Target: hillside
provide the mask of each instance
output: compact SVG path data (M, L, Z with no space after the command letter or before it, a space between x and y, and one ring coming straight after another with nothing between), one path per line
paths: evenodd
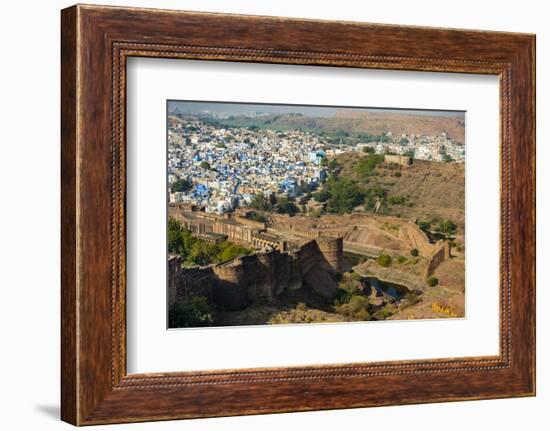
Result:
M434 136L444 132L451 138L460 142L464 142L464 119L460 117L429 115L409 114L386 112L354 111L344 111L338 111L333 117L312 117L296 114L270 115L252 118L244 116L232 116L226 119L219 119L215 121L225 127L257 127L261 129L268 129L286 131L297 129L317 133L322 133L331 137L347 137L354 138L356 142L361 140L361 135L380 135L390 132L395 136L399 136L404 133L409 134Z
M432 136L445 132L451 138L464 143L465 123L463 117L420 115L386 112L354 111L338 111L334 118L327 119L327 126L334 127L345 128L351 130L363 131L372 134L378 135L390 131L395 137L404 133L411 134Z
M464 164L434 162L415 159L412 166L407 167L394 164L382 163L375 168L370 176L366 179L359 176L356 169L361 159L368 156L363 153L352 152L339 155L334 158L340 167L340 177L354 179L368 187L380 187L386 191L386 197L380 212L391 215L397 215L417 220L450 219L457 225L460 231L464 230L465 182Z

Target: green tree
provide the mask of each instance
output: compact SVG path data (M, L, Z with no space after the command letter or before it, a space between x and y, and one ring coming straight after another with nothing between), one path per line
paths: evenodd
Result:
M312 197L318 202L326 202L329 198L330 197L328 191L324 188L314 193L313 192Z
M175 254L183 255L185 251L185 235L180 222L172 218L170 218L168 222L168 249L170 253L177 253ZM185 255L181 257L185 259Z
M377 166L384 161L384 155L369 154L368 156L360 159L359 160L355 168L355 171L358 176L364 180L366 180L372 173Z
M188 260L189 260L196 265L203 266L210 265L214 260L219 251L216 245L209 243L205 241L195 241L191 247Z
M211 164L206 161L202 161L200 164L200 168L206 170L210 170L211 168Z
M364 199L364 192L355 181L345 178L336 177L328 180L327 183L327 189L330 197L328 198L326 208L328 212L342 214L351 212L353 208L361 204Z
M255 209L263 211L271 211L273 207L273 206L272 202L261 193L258 193L252 198L250 206Z
M377 200L383 199L387 195L387 191L383 188L379 186L368 187L364 192L365 196L365 208L368 210L373 210Z
M405 204L406 200L406 197L402 196L389 196L388 199L387 199L390 204L395 205L401 205Z
M222 262L230 260L240 256L252 254L253 250L238 245L230 242L224 242L218 246L220 250L218 253L217 258L218 261Z
M296 214L299 210L297 206L291 201L286 197L281 197L280 200L279 198L275 207L276 211L281 214L288 214L292 215Z
M191 189L193 185L192 182L186 179L179 179L172 183L171 188L172 193L179 192L186 192Z
M420 256L419 255L419 253L418 249L414 248L410 251L411 256L416 257Z

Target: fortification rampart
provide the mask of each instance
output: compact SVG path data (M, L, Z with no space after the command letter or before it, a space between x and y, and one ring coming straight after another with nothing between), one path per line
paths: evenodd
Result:
M234 219L239 222L254 227L254 228L262 230L266 228L266 224L263 222L261 222L244 217L239 215L235 215Z
M417 249L422 257L427 259L426 276L431 275L440 263L451 256L448 243L431 244L424 232L414 223L401 218L358 213L343 215L325 215L320 218L272 214L269 225L251 220L239 214L232 215L218 215L186 210L176 206L170 206L170 216L180 221L184 227L197 235L211 233L225 236L228 240L247 247L252 247L263 252L206 268L184 269L170 272L179 273L180 279L170 280L171 289L178 292L170 297L170 303L184 297L196 295L206 296L218 304L231 309L241 308L256 300L271 300L285 290L306 284L328 298L335 294L337 285L335 275L343 270L343 250L366 255L376 256L382 253L408 255L412 249Z
M327 238L328 239L312 240L302 245L296 252L282 252L275 249L265 252L240 257L227 262L206 267L181 268L181 259L177 258L170 261L169 276L169 290L170 304L192 296L204 296L221 308L229 310L241 309L256 301L270 301L286 291L301 288L305 285L328 299L333 299L337 293L338 283L335 272L341 268L343 256L341 239Z
M330 237L320 237L315 240L316 243L324 260L323 264L326 262L334 272L338 273L342 272L343 264L343 238L341 237L336 238Z
M398 155L390 155L386 154L384 157L384 161L387 163L394 163L399 164L403 166L409 166L413 164L413 160L412 158L408 156Z
M434 274L435 270L442 262L451 257L450 248L450 243L447 241L439 241L436 245L435 251L433 253L430 257L427 264L426 269L426 278Z
M182 260L178 257L170 257L168 271L169 304L171 305L175 302L180 301L189 296L202 296L207 297L210 301L213 297L213 284L216 278L212 267L181 268Z
M254 221L240 215L218 215L195 211L186 211L177 206L170 206L170 216L180 221L185 228L196 234L213 233L226 236L230 241L249 247L261 248L276 248L282 251L286 250L286 243L295 246L320 237L344 238L344 247L359 250L367 250L373 253L389 252L407 254L415 247L423 257L430 257L434 251L434 246L415 223L401 218L360 213L341 215L324 215L320 218L274 214L270 215L271 221L268 226L264 223Z
M363 250L366 254L395 253L408 254L412 248L417 248L422 256L430 257L434 250L434 246L416 224L411 221L396 217L388 216L374 216L370 214L355 213L343 215L324 215L319 219L309 217L280 215L273 215L272 231L288 232L303 238L334 237L334 238L343 237L343 247L349 250L353 249L359 252Z

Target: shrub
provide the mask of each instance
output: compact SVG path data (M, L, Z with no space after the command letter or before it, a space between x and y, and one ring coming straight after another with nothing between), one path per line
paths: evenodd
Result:
M377 165L378 165L384 161L384 156L382 155L371 154L367 156L360 159L356 165L355 172L360 178L365 179L372 174Z
M352 318L354 320L370 320L371 316L369 310L369 306L367 298L361 295L355 295L350 298L349 301L344 303L335 305L335 311L339 314Z
M401 172L398 171L394 173L395 178L396 177L400 177L402 176Z
M404 263L407 260L406 257L402 256L398 256L397 258L397 262L400 264Z
M349 307L351 314L356 313L368 308L368 300L366 297L357 295L351 298L349 302Z
M384 320L391 316L392 315L391 311L390 311L386 309L383 309L378 312L377 316L380 320Z
M399 305L399 309L402 310L408 307L416 304L421 301L421 297L420 296L417 292L412 291L407 293L401 301Z
M441 313L453 318L458 316L452 307L447 305L442 304L435 302L434 301L431 305L432 310L436 313Z
M352 297L355 296L361 295L362 290L359 284L353 281L340 282L338 293L333 305L337 306L349 302Z
M296 305L296 309L300 311L306 311L307 309L307 307L305 303L301 302L300 302Z
M438 285L439 281L435 276L429 276L426 281L427 283L430 287L434 287L434 286Z
M377 260L378 264L383 267L388 267L391 265L392 261L392 260L391 256L384 254L383 254L379 256Z
M353 272L351 272L349 276L350 279L354 281L360 282L362 279L361 275L357 273Z
M414 248L410 251L411 256L416 257L420 256L419 255L419 253L418 249Z
M249 219L255 221L264 223L267 222L267 217L260 213L254 212L248 216Z
M194 327L200 327L211 326L213 322L212 312L210 306L206 297L200 296L194 296L182 302L177 302L170 307L169 314L169 325L171 328Z
M455 223L450 220L443 220L438 224L437 229L440 232L447 235L452 235L456 233L457 227Z
M388 197L388 201L390 204L397 205L401 205L405 204L406 200L406 197L402 196L390 196Z
M431 229L431 223L428 221L423 221L421 220L417 222L417 224L422 231L427 232Z

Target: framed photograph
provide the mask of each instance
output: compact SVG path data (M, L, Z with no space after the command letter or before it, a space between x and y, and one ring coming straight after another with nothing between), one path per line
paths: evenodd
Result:
M62 10L62 156L62 420L82 425L528 396L535 393L535 35L81 5Z

